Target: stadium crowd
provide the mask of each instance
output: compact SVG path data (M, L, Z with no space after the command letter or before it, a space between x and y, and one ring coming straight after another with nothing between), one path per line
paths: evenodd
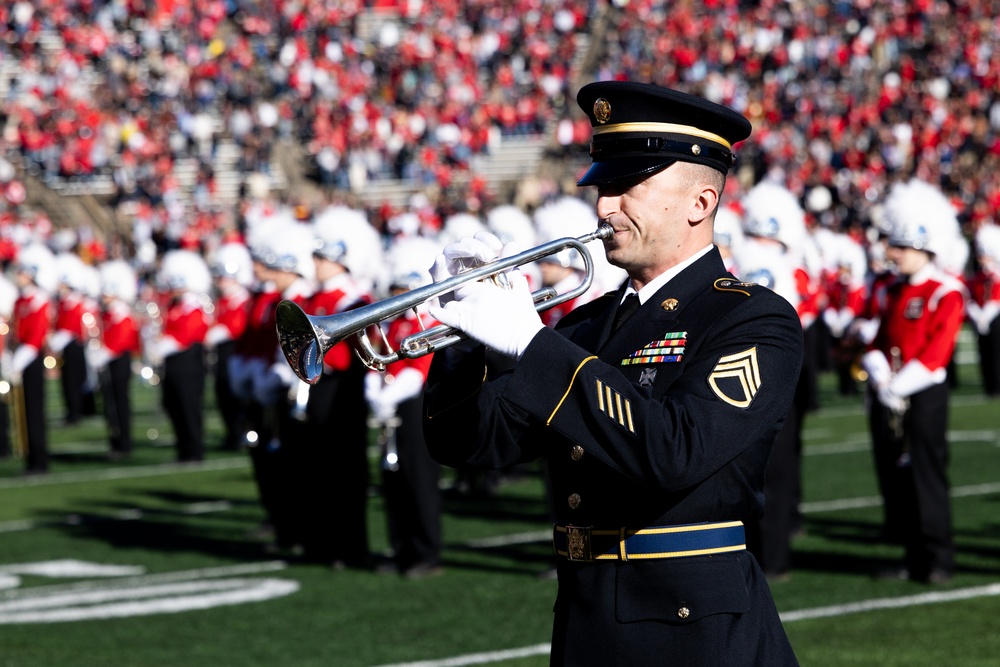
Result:
M692 91L742 112L754 123L726 197L737 205L719 213L716 243L733 249L733 273L770 283L796 305L815 350L807 372L837 371L844 393L857 391L857 362L876 336L879 313L870 309L894 227L885 207L893 187L917 180L942 193L955 212L949 249L933 253L940 269L965 282L962 305L977 336L986 392L1000 392L996 212L1000 202L999 22L992 2L745 2L669 3L645 0L618 3L527 0L503 2L339 2L23 0L0 7L0 72L8 86L0 102L3 259L23 275L1 314L18 325L51 308L52 321L19 335L10 368L28 391L32 369L47 348L66 362L96 337L103 352L81 362L100 369L124 355L153 368L190 349L189 377L215 372L220 407L230 404L225 448L252 446L256 477L280 546L302 545L322 560L355 565L367 554L312 540L294 508L352 501L298 494L291 508L285 502L290 470L317 469L326 452L293 451L306 427L295 411L313 414L339 390L304 392L277 353L277 340L252 342L246 330L273 331L272 308L279 296L329 314L413 285L400 248L419 239L440 245L483 229L525 248L552 237L552 208L581 204L560 191L558 177L520 211L495 198L477 177L481 159L508 136L547 134L566 156L584 156L591 135L587 119L572 111L577 80L645 80ZM134 222L130 240L103 245L86 230L53 230L46 217L25 207L18 169L38 174L44 184L113 176L116 207ZM325 368L368 400L351 415L375 414L383 429L418 391L427 368L415 368L388 394L339 350ZM327 201L305 207L294 192L268 193L253 177L267 173L276 141L297 142L306 148ZM205 455L199 401L188 382L163 389L182 461L198 461ZM345 206L372 179L405 178L451 198L415 197L406 208ZM223 207L214 195L214 154L221 141L237 143L246 184L237 208ZM435 504L430 501L424 535L412 536L402 571L435 570ZM115 458L128 454L127 410L120 392L108 429ZM194 158L201 166L189 199L175 172L178 161ZM739 253L742 236L778 241L784 252ZM64 325L59 337L55 314L70 306L91 315L90 325ZM83 269L57 269L65 255L77 255L99 272L88 282ZM205 368L203 351L229 343L231 359ZM107 332L128 317L137 318L125 340L106 340ZM814 377L802 383L801 412L815 408ZM27 465L32 472L46 471L44 438ZM764 569L776 577L787 573L787 551ZM555 219L596 223L578 208ZM597 283L610 290L621 275L608 269ZM337 216L355 226L352 231L326 229ZM342 266L335 275L320 278L323 260ZM428 465L419 475L424 491L437 473ZM126 381L108 373L101 392ZM139 313L112 303L156 305ZM793 513L779 532L790 536L797 520ZM574 72L583 51L592 70ZM363 543L364 520L356 520L355 539ZM792 506L800 491L781 489ZM760 201L761 185L776 192ZM751 264L782 255L770 266ZM531 279L546 282L542 266Z

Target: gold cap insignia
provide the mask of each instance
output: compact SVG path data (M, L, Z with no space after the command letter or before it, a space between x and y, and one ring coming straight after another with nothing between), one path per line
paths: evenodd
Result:
M661 303L662 310L670 312L676 310L679 304L678 300L674 298L668 298Z
M708 383L714 394L728 404L738 408L744 409L748 407L760 389L761 379L757 356L756 346L747 350L734 354L721 357L708 378Z
M605 98L601 97L594 102L594 116L598 123L602 124L606 123L610 119L611 111L611 106L609 101Z
M700 154L702 150L699 144L693 144L691 147L691 151L693 155L700 155Z

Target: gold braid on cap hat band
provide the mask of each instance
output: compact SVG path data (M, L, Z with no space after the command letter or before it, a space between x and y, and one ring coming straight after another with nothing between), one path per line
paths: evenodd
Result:
M655 132L680 134L702 138L722 145L728 149L732 148L731 144L724 138L716 134L702 130L693 126L669 123L649 122L636 122L632 123L621 123L597 127L593 128L593 135L630 132Z

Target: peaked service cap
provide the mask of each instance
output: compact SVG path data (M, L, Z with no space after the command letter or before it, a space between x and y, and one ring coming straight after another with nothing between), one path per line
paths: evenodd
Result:
M621 180L650 175L678 161L692 162L714 168L725 174L735 163L734 144L747 138L751 132L751 123L739 113L729 108L689 94L651 84L623 81L607 81L587 84L578 92L577 103L589 117L594 131L589 151L594 163L576 185L601 185Z

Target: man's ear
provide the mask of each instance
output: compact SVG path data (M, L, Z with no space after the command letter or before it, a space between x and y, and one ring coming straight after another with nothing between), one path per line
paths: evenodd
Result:
M689 213L689 221L692 226L697 225L712 217L718 205L720 197L720 193L716 187L706 182L702 182L698 187L699 189L692 201Z

